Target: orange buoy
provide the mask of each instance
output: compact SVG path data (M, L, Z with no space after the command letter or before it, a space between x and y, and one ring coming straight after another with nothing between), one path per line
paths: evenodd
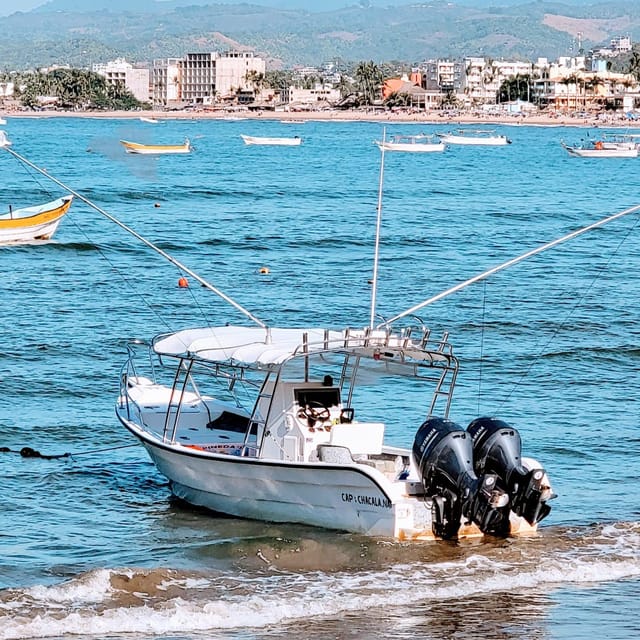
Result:
M262 274L269 274L270 272L269 268L265 266L264 266L259 269L259 273Z
M189 286L188 280L184 277L180 277L178 281L178 286L181 288L188 288Z

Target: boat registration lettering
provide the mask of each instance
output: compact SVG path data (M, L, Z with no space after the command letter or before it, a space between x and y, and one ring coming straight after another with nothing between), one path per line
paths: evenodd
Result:
M377 496L373 496L357 494L353 494L344 492L341 495L342 501L348 504L363 505L387 508L391 508L392 504L389 499Z

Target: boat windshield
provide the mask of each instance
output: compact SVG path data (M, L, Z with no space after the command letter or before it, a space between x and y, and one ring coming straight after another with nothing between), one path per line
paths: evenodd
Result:
M333 387L321 388L317 388L295 389L294 393L295 399L299 406L314 405L321 405L327 408L340 405L340 393L339 389Z

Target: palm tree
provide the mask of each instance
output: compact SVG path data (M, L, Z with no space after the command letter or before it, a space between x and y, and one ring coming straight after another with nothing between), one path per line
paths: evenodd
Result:
M249 70L245 76L245 80L255 94L260 92L264 86L266 81L264 73L253 70Z
M640 81L640 51L634 48L632 52L627 73L633 75L636 79L636 80Z
M384 102L385 106L389 108L398 107L406 107L411 106L412 102L412 97L407 93L394 92L388 96Z
M495 77L495 73L494 62L490 57L484 66L482 70L482 74L481 81L483 92L483 98L487 97L486 96L487 90L487 85L492 85L494 81ZM497 99L497 93L494 97L494 104Z
M344 75L340 75L339 81L334 88L340 91L340 98L344 98L352 92L352 84L350 80Z
M361 95L364 103L368 105L373 104L380 95L380 90L383 80L383 76L381 70L372 60L368 62L361 62L356 66L355 73L356 84Z

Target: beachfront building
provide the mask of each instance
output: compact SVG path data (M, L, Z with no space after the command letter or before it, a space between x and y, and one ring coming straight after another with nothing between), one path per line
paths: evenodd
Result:
M280 100L285 103L291 108L297 108L301 109L310 108L314 108L321 104L324 106L334 104L340 101L341 95L339 90L325 85L321 83L317 83L314 87L308 89L291 86L285 91L280 93Z
M496 105L500 89L504 82L517 78L535 78L540 72L540 59L537 64L524 61L516 61L494 60L481 57L466 57L464 61L464 77L461 101L466 106L475 106ZM534 97L533 92L525 98L527 102L533 101Z
M478 106L495 104L496 102L501 81L493 64L493 62L482 57L468 57L463 60L465 73L464 74L463 87L461 99L465 106Z
M455 61L439 59L437 60L426 60L413 70L411 76L411 80L427 91L454 92L459 92L462 88L464 81L464 65L463 61Z
M420 71L415 71L408 75L405 74L398 78L390 78L385 80L382 87L382 97L385 101L391 98L395 95L399 96L403 96L406 101L405 106L411 108L423 110L431 110L441 108L444 94L439 89L435 90L426 90L420 86L422 75Z
M224 53L212 52L200 52L188 53L182 58L175 58L155 60L153 65L152 86L153 101L155 105L169 107L179 107L189 105L210 105L219 100L227 100L256 91L259 79L264 78L266 63L263 59L248 51L229 51Z
M630 110L634 105L633 96L638 94L639 90L638 82L632 74L615 73L608 71L594 72L586 71L570 72L560 69L556 69L551 77L551 89L546 98L547 105L557 111L566 113L599 111L603 109L618 110Z
M180 65L181 59L177 58L162 59L154 60L152 70L151 82L152 94L152 102L154 106L165 106L178 103L182 101L181 83L180 79L181 75Z
M265 60L250 51L230 51L218 55L215 60L215 92L221 96L232 96L236 90L250 91L255 89L254 83L257 78L264 77L266 70Z
M121 58L102 64L94 64L92 70L97 73L105 77L107 84L123 86L133 94L138 101L142 102L149 102L150 98L150 75L148 67L137 67L129 63L125 59Z

